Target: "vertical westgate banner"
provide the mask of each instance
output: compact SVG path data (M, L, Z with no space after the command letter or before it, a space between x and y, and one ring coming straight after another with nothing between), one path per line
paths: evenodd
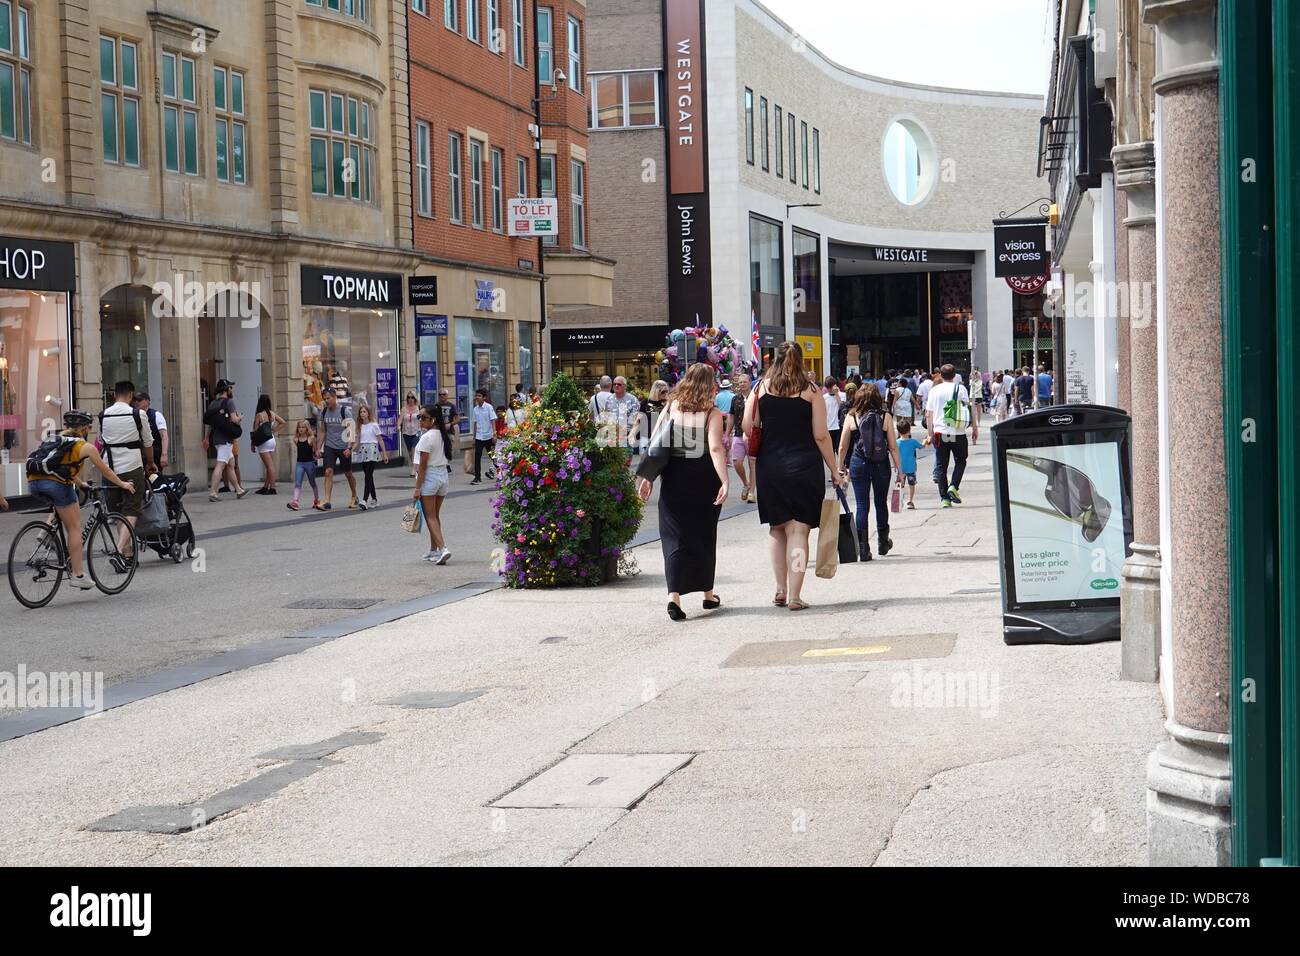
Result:
M664 49L667 102L665 118L668 194L669 305L671 326L679 328L690 325L711 326L712 300L710 256L706 81L703 0L664 0Z

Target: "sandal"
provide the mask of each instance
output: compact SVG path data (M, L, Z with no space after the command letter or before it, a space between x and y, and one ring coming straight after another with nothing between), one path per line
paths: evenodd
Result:
M788 606L791 611L801 611L811 606L799 599L794 599L788 603Z
M777 591L773 599L773 605L779 607L783 607L787 606L787 600L785 592L781 591Z

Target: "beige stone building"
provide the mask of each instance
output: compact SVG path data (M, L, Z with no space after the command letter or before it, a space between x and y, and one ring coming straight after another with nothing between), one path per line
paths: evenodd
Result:
M169 422L172 467L196 474L206 468L201 421L206 399L219 378L236 381L236 402L249 416L261 394L289 421L312 415L322 387L343 378L352 401L385 410L418 376L403 282L419 261L411 251L411 188L404 0L178 0L156 9L135 0L1 0L0 10L0 279L0 430L4 435L0 494L22 493L22 460L68 406L98 410L115 380L131 378ZM245 482L258 479L261 465L246 446L240 459Z

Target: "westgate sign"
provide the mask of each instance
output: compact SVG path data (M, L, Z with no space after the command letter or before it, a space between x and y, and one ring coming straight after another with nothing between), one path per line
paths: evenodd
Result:
M874 247L873 256L874 261L887 262L898 262L925 263L930 262L928 249L914 249L895 247Z
M667 238L669 258L669 310L671 326L712 325L711 242L709 202L706 82L703 0L663 0L664 14L663 42L667 93L665 124L667 131Z

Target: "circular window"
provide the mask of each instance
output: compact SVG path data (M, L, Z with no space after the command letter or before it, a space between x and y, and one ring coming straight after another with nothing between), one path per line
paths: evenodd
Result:
M933 148L928 137L918 124L909 120L897 120L888 127L884 140L883 163L886 181L896 199L906 205L915 205L927 197L934 183L934 167Z

